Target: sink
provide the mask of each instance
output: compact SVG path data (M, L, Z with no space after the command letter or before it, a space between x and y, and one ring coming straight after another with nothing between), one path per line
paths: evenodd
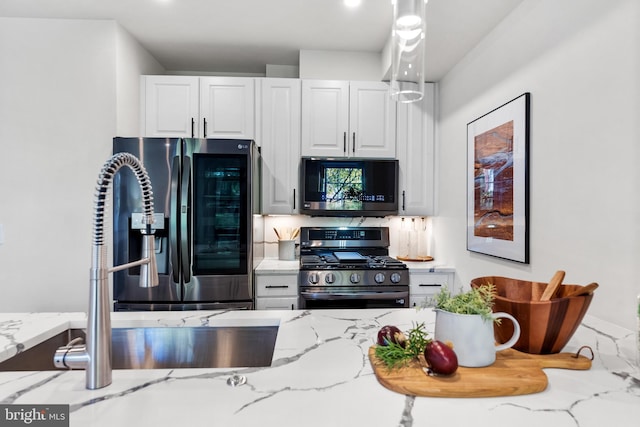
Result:
M112 328L112 347L113 369L154 369L199 368L254 367L271 366L278 326L237 326L201 327L150 327ZM82 329L69 329L1 363L0 371L31 371L56 370L53 364L53 356L57 348L65 345L72 339L85 336Z

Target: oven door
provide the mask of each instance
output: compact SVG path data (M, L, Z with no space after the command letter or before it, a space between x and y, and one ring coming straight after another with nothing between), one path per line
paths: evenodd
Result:
M371 286L347 287L319 286L317 287L300 287L299 304L299 308L303 309L370 308L404 308L409 307L409 286Z

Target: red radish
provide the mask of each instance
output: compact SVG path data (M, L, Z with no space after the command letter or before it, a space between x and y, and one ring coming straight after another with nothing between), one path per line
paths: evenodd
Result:
M404 346L406 339L405 335L396 326L386 325L381 328L378 332L377 337L377 344L383 346L387 346L390 342L399 345Z
M440 341L432 340L426 347L424 353L425 358L431 369L435 374L444 375L451 375L457 370L458 364L457 357L452 348Z

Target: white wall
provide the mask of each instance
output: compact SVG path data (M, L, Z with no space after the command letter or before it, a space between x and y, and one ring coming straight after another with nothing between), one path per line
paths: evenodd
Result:
M0 18L0 94L0 142L2 149L0 160L0 220L5 226L6 242L0 249L0 311L35 311L86 310L89 278L93 189L100 168L110 151L110 139L116 128L115 104L114 23L107 21L84 21Z
M434 219L438 256L456 267L459 285L467 285L474 276L496 275L547 282L558 268L566 271L565 283L586 284L593 281L600 283L589 313L630 328L634 327L635 297L640 291L638 275L639 237L638 155L640 103L640 3L635 0L526 0L440 82L440 112L438 133L439 165L439 212ZM530 194L530 265L524 265L466 251L466 124L525 92L531 92Z
M111 153L111 142L118 128L129 130L133 125L137 131L137 86L129 101L124 93L117 102L116 49L121 53L135 49L129 42L117 39L117 24L112 21L101 21L0 18L0 210L0 223L4 224L5 242L0 248L0 312L35 311L87 311L88 284L91 261L91 232L95 183L102 166ZM117 126L116 105L126 111L135 111L131 121ZM118 81L130 81L137 67L132 65L132 69L118 68Z
M116 136L138 136L140 132L140 75L147 74L163 74L165 70L159 62L153 57L121 26L117 24L116 61L117 123Z
M299 61L299 74L302 79L350 80L361 80L378 81L382 80L382 76L381 53L314 50L301 50Z

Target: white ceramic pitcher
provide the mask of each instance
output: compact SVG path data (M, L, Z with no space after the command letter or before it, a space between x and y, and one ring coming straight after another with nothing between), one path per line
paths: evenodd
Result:
M516 319L508 313L500 312L492 314L492 319L486 320L480 315L458 314L436 309L435 339L444 342L451 342L460 366L469 367L479 367L488 366L494 363L496 358L496 352L512 347L518 340L520 336L520 326ZM493 321L497 318L506 318L514 323L514 335L504 344L495 345Z

